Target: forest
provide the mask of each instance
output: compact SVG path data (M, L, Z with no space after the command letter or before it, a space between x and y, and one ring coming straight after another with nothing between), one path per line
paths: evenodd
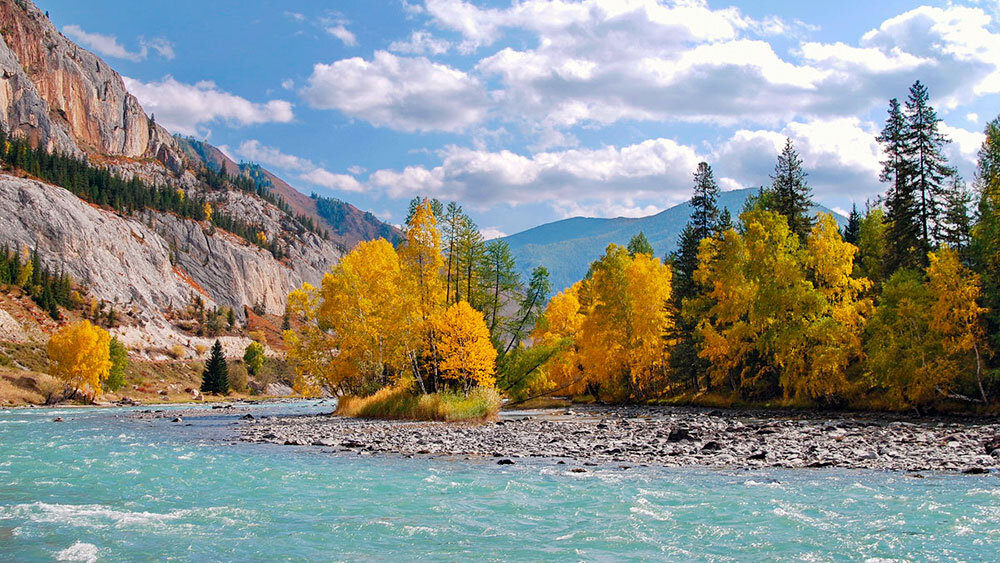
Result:
M1000 252L1000 117L988 123L971 189L946 160L944 135L925 86L917 81L903 103L890 99L884 129L877 138L884 155L880 179L887 187L884 195L853 209L843 230L831 215L810 216L813 196L803 164L790 139L779 155L771 178L734 218L716 206L719 190L709 163L700 163L694 173L693 213L673 253L659 259L640 232L624 247L611 244L580 281L552 297L545 268L537 267L530 280L520 280L504 241L485 241L459 204L418 198L412 202L404 240L396 247L384 240L361 243L324 277L320 287L306 286L290 295L289 310L302 323L284 333L300 391L309 394L325 388L363 396L405 380L417 394L494 387L515 401L549 394L606 402L709 402L887 410L982 409L997 400L1000 382Z

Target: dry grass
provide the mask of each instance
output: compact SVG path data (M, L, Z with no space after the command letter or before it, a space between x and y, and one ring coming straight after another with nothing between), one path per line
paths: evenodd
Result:
M403 420L440 421L484 421L496 419L501 403L500 395L495 389L475 388L466 395L461 393L441 392L430 394L421 394L415 391L411 382L404 382L382 389L369 397L358 397L346 396L339 399L336 414L351 417Z

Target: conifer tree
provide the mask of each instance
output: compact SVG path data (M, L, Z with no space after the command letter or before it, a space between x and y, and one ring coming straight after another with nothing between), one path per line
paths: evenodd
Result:
M955 250L965 261L971 237L972 219L970 212L972 197L963 180L957 173L952 176L951 188L945 191L943 202L943 211L938 229L939 242Z
M206 393L225 394L229 392L228 371L227 363L223 353L220 341L216 340L212 348L210 357L202 374L203 382L202 380L201 391Z
M719 190L711 166L704 162L700 162L694 174L694 192L690 202L692 209L690 223L699 239L711 236L719 221L719 211L717 205Z
M480 267L480 276L483 280L484 290L484 296L483 311L492 339L496 345L499 341L500 332L505 328L506 320L502 315L502 311L510 296L520 285L520 279L516 269L516 265L508 244L501 240L494 240L487 243Z
M982 302L986 308L987 332L991 337L994 346L1000 346L1000 116L986 124L985 131L986 137L978 155L978 166L975 180L979 198L978 205L978 217L972 232L971 251L973 267L980 274L982 282Z
M640 254L646 254L652 256L654 253L654 249L644 234L641 230L639 233L631 238L627 245L627 249L630 255L633 257Z
M919 80L911 86L908 99L905 106L907 125L904 135L906 156L912 167L910 178L912 189L917 201L921 243L921 264L927 266L927 253L933 249L939 224L945 179L953 174L942 151L945 144L950 142L938 129L940 120L930 103L927 88Z
M907 146L908 132L907 120L901 109L898 99L894 98L889 101L888 115L884 128L876 140L880 143L885 159L881 163L880 181L890 183L886 198L887 250L885 268L887 277L897 270L903 268L918 268L922 263L924 253L921 245L918 201L914 193L914 186L910 179L913 173L913 167Z
M773 206L774 210L785 216L792 231L804 241L811 229L813 221L810 215L810 209L813 205L811 191L805 180L806 174L802 168L802 161L795 149L790 139L786 139L786 144L778 158L772 178Z
M857 246L859 237L861 217L857 210L856 204L854 204L848 218L848 223L844 231L843 237L844 241L853 245Z
M522 340L535 324L536 320L544 310L551 288L548 270L542 266L536 266L532 272L528 287L521 301L515 324L512 328L510 339L500 356L504 357L520 344Z

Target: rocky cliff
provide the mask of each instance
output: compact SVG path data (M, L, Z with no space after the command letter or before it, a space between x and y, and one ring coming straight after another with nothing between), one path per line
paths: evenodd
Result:
M214 209L264 230L268 241L278 243L282 252L276 255L212 225L148 209L125 215L87 203L64 189L26 178L18 170L0 175L0 242L36 248L52 268L64 268L88 287L93 297L117 304L135 316L134 328L146 325L162 333L170 310L187 304L193 294L199 294L208 304L232 307L242 319L244 308L259 307L276 316L283 313L288 292L306 282L316 283L350 243L368 236L364 233L332 236L329 241L307 229L295 216L297 212L320 220L312 200L266 172L266 185L292 206L285 211L250 191L239 190L232 182L210 183L205 179L210 154L222 159L225 170L232 175L244 171L206 142L201 154L153 122L126 88L122 79L107 63L64 37L40 10L26 0L0 0L0 125L11 134L29 139L33 145L78 156L127 178L136 176L153 185L169 185L210 201Z

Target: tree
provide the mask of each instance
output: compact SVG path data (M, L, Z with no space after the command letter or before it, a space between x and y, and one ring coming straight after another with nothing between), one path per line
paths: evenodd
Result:
M117 337L112 337L109 342L109 358L111 362L111 366L107 378L102 382L102 386L105 391L115 392L121 389L125 384L125 372L128 367L128 357L126 347L119 341Z
M633 236L629 241L627 245L627 249L630 255L634 257L640 254L644 254L652 256L654 253L654 249L644 234L641 230L638 234Z
M981 275L983 290L982 303L989 310L986 314L987 330L994 348L1000 346L1000 116L989 122L985 128L985 140L978 154L978 163L975 183L978 193L978 218L972 230L970 252L974 269Z
M490 340L490 335L482 314L463 300L448 308L437 322L437 349L440 356L440 370L442 379L458 382L467 393L472 386L493 387L495 382L495 363L497 352Z
M227 363L225 359L220 341L217 339L212 347L210 357L202 374L202 380L201 391L205 393L220 394L226 394L229 392L228 369Z
M582 394L586 391L577 343L585 316L579 298L582 282L577 283L553 296L546 307L543 315L539 316L535 327L531 334L535 347L546 348L553 352L545 361L541 370L545 380L553 390L559 390L571 395Z
M528 287L520 302L516 323L512 325L510 339L500 356L504 357L513 349L519 346L527 330L535 324L538 317L542 312L551 289L548 270L542 266L536 266L532 272Z
M406 239L398 252L403 273L401 284L401 294L413 300L413 309L415 313L415 324L411 333L422 335L422 346L410 348L409 361L415 377L425 391L428 382L433 389L437 382L437 367L434 330L436 320L443 310L446 296L441 277L444 262L441 250L441 238L432 204L429 200L424 199L415 209L406 233Z
M265 364L267 359L263 345L257 342L252 342L247 345L243 356L243 360L246 365L247 370L251 376L257 376Z
M604 255L591 266L592 277L585 283L589 301L579 340L580 361L595 396L601 390L614 400L635 399L652 396L664 386L669 359L662 335L669 327L670 320L665 308L671 293L671 270L649 254L638 254L633 258L624 247L611 244Z
M301 320L295 329L284 330L282 337L287 349L287 359L296 374L293 386L296 392L307 397L319 396L324 385L328 384L330 374L334 373L333 364L338 355L333 338L329 332L327 323L321 319L319 314L320 296L319 289L305 282L301 288L293 291L288 296L287 311Z
M884 127L877 139L886 158L881 163L880 181L890 183L886 199L887 247L886 276L901 268L914 268L921 265L923 253L921 247L918 203L914 193L914 186L910 179L913 173L913 167L907 142L908 136L908 125L898 100L894 98L889 101L888 116Z
M973 219L970 214L970 209L972 205L972 196L961 177L957 173L952 176L951 188L945 191L943 198L943 211L938 229L938 238L940 243L954 249L964 260L967 256L970 243Z
M108 376L112 367L110 356L110 336L107 331L84 320L62 327L53 334L47 346L49 360L50 374L66 383L74 390L73 395L88 386L95 396L100 395L103 389L101 384Z
M502 311L514 292L520 287L520 277L516 269L516 265L507 242L500 240L494 240L487 243L480 269L480 276L485 286L483 308L493 342L499 347L501 338L501 331L507 328L508 320L502 315Z
M886 277L887 229L885 214L880 207L869 207L865 215L860 222L858 230L858 251L856 255L857 275L868 279L872 282L877 293Z
M809 211L813 205L811 191L805 180L806 174L802 168L802 161L796 151L790 139L786 139L786 143L778 158L772 178L772 187L774 200L773 209L787 218L790 229L803 241L808 235L813 222Z
M337 349L337 354L330 361L326 375L329 387L355 391L387 385L409 366L408 352L414 349L421 332L415 314L417 309L416 296L404 293L404 274L397 251L384 238L360 243L349 253L324 277L320 294L319 319L329 331L331 344Z
M694 174L694 190L690 203L692 210L690 222L699 240L711 236L717 228L719 220L719 211L717 205L719 190L711 166L704 162L700 162Z
M478 268L485 256L485 246L482 234L475 223L471 218L464 216L460 223L455 242L456 266L454 301L465 300L475 307L481 307L482 301L480 272Z
M911 86L905 107L907 124L904 137L905 141L904 150L911 167L910 180L913 193L917 195L918 213L921 237L922 263L927 264L926 253L933 248L939 219L944 179L952 175L953 171L947 164L943 151L944 145L950 142L939 130L939 120L933 107L929 105L929 95L925 86L918 80Z
M848 217L848 223L844 231L843 238L845 242L857 246L860 233L860 226L861 218L855 203Z
M456 268L457 262L456 250L457 238L463 224L465 217L462 207L455 202L449 202L442 221L442 236L445 252L447 256L446 283L446 303L449 304L453 303L452 296L452 290L457 274Z

